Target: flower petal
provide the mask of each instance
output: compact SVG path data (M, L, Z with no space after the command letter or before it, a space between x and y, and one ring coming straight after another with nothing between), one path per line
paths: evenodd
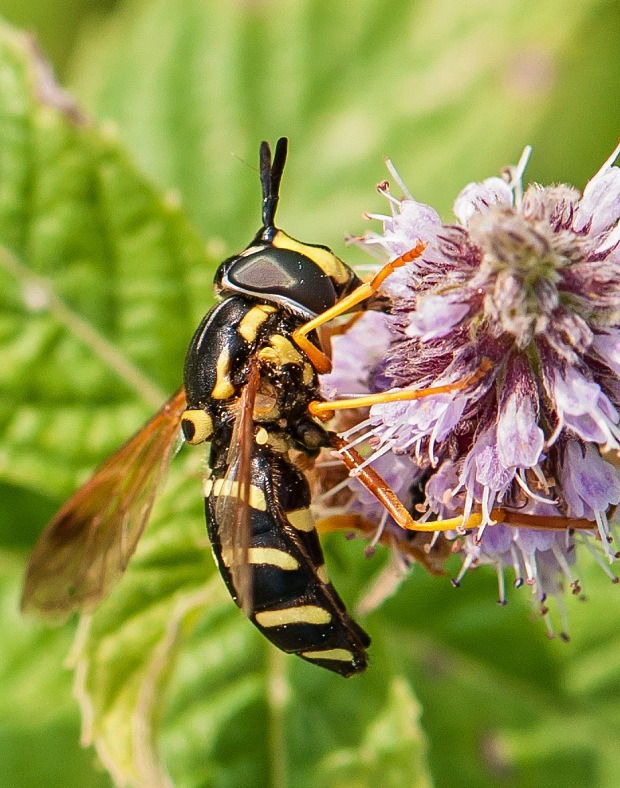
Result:
M617 222L620 216L620 169L616 167L610 167L594 176L585 187L582 198L577 207L572 227L578 232L589 226L589 234L596 236L612 228Z
M504 203L510 206L513 202L513 192L509 185L501 178L493 177L487 179L480 183L469 183L457 196L453 209L455 215L464 226L468 225L469 221L474 214L479 213L498 203Z
M459 302L445 296L429 293L417 299L415 311L409 314L409 324L405 330L405 334L410 337L418 337L424 342L443 337L450 333L457 324L463 319L470 309L468 304Z
M497 429L497 445L499 459L505 467L512 467L531 468L539 462L544 444L544 434L538 425L535 405L531 397L518 391L511 394L501 408Z
M575 441L570 441L566 446L561 470L563 495L569 506L569 516L593 519L594 512L605 513L610 505L620 504L620 471L601 457L599 451L591 445L581 446Z

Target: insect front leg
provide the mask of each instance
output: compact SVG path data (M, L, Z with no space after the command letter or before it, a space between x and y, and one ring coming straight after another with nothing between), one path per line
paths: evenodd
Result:
M376 294L383 281L397 269L419 257L425 249L425 244L419 242L414 248L392 261L383 266L371 280L362 284L332 307L328 309L293 332L293 340L304 351L319 374L325 374L331 371L332 365L330 359L309 340L307 335L314 331L326 323L344 314Z

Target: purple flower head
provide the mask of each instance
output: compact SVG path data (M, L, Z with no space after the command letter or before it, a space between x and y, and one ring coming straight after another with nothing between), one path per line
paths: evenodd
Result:
M383 233L369 232L361 242L394 260L424 242L424 253L386 279L383 293L391 298L389 323L391 335L381 367L382 390L419 390L449 386L452 390L415 400L378 403L354 433L356 444L366 439L371 449L367 463L382 458L382 465L408 454L415 469L411 479L426 479L422 521L461 517L464 569L482 563L514 567L517 577L533 585L541 607L547 594L574 580L571 569L577 542L601 548L610 561L615 554L610 514L620 499L620 471L604 454L620 452L620 171L614 164L620 146L580 193L568 185L522 187L522 177L530 151L503 177L467 185L456 199L454 224L443 224L434 210L410 197L396 198L385 182L379 189L388 199L391 215L381 217ZM354 352L344 334L342 355Z

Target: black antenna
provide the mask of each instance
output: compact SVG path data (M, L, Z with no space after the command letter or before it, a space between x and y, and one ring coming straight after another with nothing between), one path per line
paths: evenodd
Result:
M262 220L267 235L271 235L275 229L274 221L278 203L280 183L287 156L288 140L285 136L277 141L272 163L271 150L268 142L262 141L260 148L260 176L263 196L262 205Z

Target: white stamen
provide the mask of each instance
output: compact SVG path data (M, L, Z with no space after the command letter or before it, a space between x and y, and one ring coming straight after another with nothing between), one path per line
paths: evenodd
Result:
M353 477L357 476L364 468L370 465L392 449L392 443L388 443L382 447L372 454L363 462L355 468L350 472L350 476Z
M565 605L564 600L561 596L557 595L555 597L558 610L560 616L560 620L562 629L560 633L560 638L567 643L570 639L568 633L568 617L567 610Z
M620 542L619 536L617 531L617 527L618 523L611 523L607 522L609 532L613 540L616 545Z
M370 274L375 274L380 270L381 266L377 266L377 264L369 262L364 264L355 264L355 272L362 272Z
M389 201L393 216L400 212L401 200L392 195L388 188L384 189L378 189L381 195Z
M578 581L574 577L566 559L556 543L553 543L552 550L553 554L574 591L578 589Z
M462 521L464 525L460 530L461 534L466 528L466 525L468 521L472 511L474 501L473 490L467 489L466 499L464 505L462 517ZM455 490L453 494L457 492Z
M341 438L346 439L357 432L366 427L373 425L373 421L369 418L341 433L339 433Z
M483 492L481 504L483 517L483 525L496 523L491 516L492 509L496 499L496 493L487 486L485 485L483 489Z
M594 510L594 513L602 543L604 552L610 563L615 560L615 556L609 544L609 528L606 514L598 510Z
M523 558L526 571L526 584L532 586L533 592L534 594L539 587L538 578L539 577L538 572L536 558L534 552L527 554L522 551Z
M342 467L342 460L338 459L330 460L322 459L315 463L315 467L320 468L338 467Z
M474 561L474 557L473 553L469 553L466 557L459 572L455 578L451 581L453 586L458 589L460 583Z
M555 639L555 632L552 623L551 618L548 612L544 612L542 616L544 622L547 630L547 635L549 639Z
M424 436L421 432L416 432L413 436L403 443L399 443L399 448L402 452L408 449L414 444L416 444L415 453L416 451L416 460L421 460L420 451L420 441Z
M550 486L539 464L534 465L536 466L532 466L530 470L532 470L538 480L540 484L547 494L548 494L550 490Z
M370 433L365 433L353 440L347 443L347 444L337 451L338 454L342 454L346 451L351 449L367 440L372 436L372 432L368 432Z
M312 499L312 505L321 503L330 498L347 487L349 483L349 479L348 477L328 490ZM341 465L343 463L338 463Z
M500 558L496 565L497 576L498 580L498 587L499 595L498 604L503 606L507 604L506 597L506 593L504 571L504 565Z
M383 222L390 221L392 217L386 215L373 213L365 212L363 216L369 220L377 220L383 223Z
M575 549L575 545L573 539L573 535L568 528L564 533L564 549L568 552Z
M515 206L517 209L521 208L523 195L523 185L522 178L532 152L532 147L528 145L525 148L516 166L511 171L511 178L509 185L514 191Z
M608 564L605 563L599 552L591 542L591 537L584 535L580 535L581 537L579 540L586 548L613 583L618 583L618 577L613 573Z
M510 550L513 562L513 567L515 575L515 579L514 584L516 588L520 588L523 584L523 579L520 559L517 551L515 546L511 544Z
M369 548L374 548L379 541L384 530L387 521L388 513L386 509L384 509L383 513L374 535L372 539L369 544Z
M591 180L603 174L606 170L611 168L616 160L620 154L620 142L613 151L609 158L607 159L599 170Z
M484 522L478 529L474 539L475 544L478 545L481 543L484 533L489 523Z
M402 424L398 423L381 432L381 425L370 431L366 435L367 439L373 437L378 439L379 445L387 443L391 446L395 445L396 441L394 437L402 426ZM402 446L400 447L402 451Z
M385 265L385 258L373 249L368 246L373 243L373 241L370 233L368 236L360 237L358 236L346 235L344 240L347 245L355 246L363 250L379 262Z
M398 255L393 251L391 242L387 239L386 239L381 236L369 235L364 239L365 245L372 246L370 245L380 246L389 254L390 259L395 259ZM379 259L381 259L378 255L374 255Z
M400 188L404 196L409 200L413 201L413 197L407 188L403 180L395 168L390 158L384 158L385 164L388 170Z
M532 500L537 501L541 503L553 505L558 505L558 499L549 499L542 496L538 495L531 490L527 484L526 480L523 478L525 474L524 469L519 469L519 473L514 476L514 478L517 483Z
M431 509L429 507L417 520L418 522L423 523L427 522L432 515L435 514L439 514ZM440 532L435 532L438 533Z
M398 567L399 567L401 574L407 573L411 566L411 560L399 550L395 539L393 536L390 540L390 545L392 552L396 559Z
M433 534L430 542L427 546L428 552L429 552L433 549L439 538L442 532L436 531Z
M524 173L532 153L532 145L527 145L524 149L520 158L515 168L514 175L515 179L521 182L523 178Z

